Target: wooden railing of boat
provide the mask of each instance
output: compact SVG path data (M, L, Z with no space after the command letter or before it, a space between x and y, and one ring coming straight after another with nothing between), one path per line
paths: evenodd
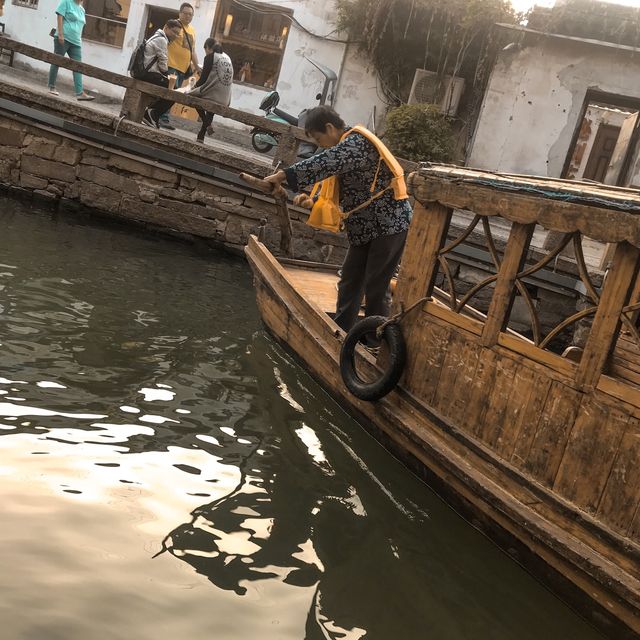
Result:
M640 335L635 325L640 302L640 193L535 179L501 177L453 168L432 168L413 173L409 182L417 204L395 297L398 307L432 294L438 271L443 272L452 294L449 307L429 300L404 327L409 359L403 386L494 450L505 460L630 540L640 542L640 377ZM589 303L543 336L536 307L522 279L549 264L571 242L579 271ZM484 226L486 242L495 262L495 272L463 295L457 295L446 256L457 242L479 223ZM600 292L591 282L583 259L581 241L584 236L615 246L612 264ZM576 362L549 351L550 340L573 323L592 318L591 329ZM558 247L535 265L526 264L529 245L535 224L566 234ZM517 295L524 299L531 314L531 341L508 332L511 309ZM453 243L446 244L451 215L454 208L471 210L475 216L468 229ZM477 292L486 287L493 289L486 321L462 313ZM511 232L502 255L494 248L489 223L496 214L511 222Z

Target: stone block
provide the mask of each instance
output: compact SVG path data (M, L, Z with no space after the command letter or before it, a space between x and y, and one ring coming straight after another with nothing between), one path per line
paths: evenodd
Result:
M59 197L63 196L64 190L59 187L58 185L51 183L46 187L46 190L54 195L59 198Z
M45 179L22 172L20 174L20 186L24 188L31 189L46 189L49 182Z
M25 140L27 143L23 150L24 155L31 155L50 160L53 159L56 152L57 146L54 142L42 139L38 137L30 136L30 140Z
M195 199L192 192L189 191L166 187L162 187L158 190L158 194L162 197L183 202L193 202Z
M106 168L108 164L108 154L102 154L96 150L91 149L84 152L80 160L80 163L83 164L100 167L101 168Z
M22 158L21 163L21 170L30 174L46 178L56 179L65 182L74 182L76 178L74 169L66 165L56 162L28 155Z
M258 224L250 221L237 218L229 218L226 225L224 236L224 241L233 244L246 245L250 234L257 234L258 230ZM274 234L273 227L268 225L266 233L268 238L274 238L270 234ZM279 237L279 228L278 230L278 239Z
M178 177L176 173L129 158L116 155L112 155L108 161L108 167L116 169L135 175L137 178L144 177L150 178L157 181L166 183L170 186L176 187L178 181Z
M15 165L20 158L22 153L22 149L15 147L4 147L0 149L0 156L3 161L12 163Z
M65 164L70 165L74 165L78 164L81 156L81 149L73 147L69 145L61 145L56 148L54 156L54 159Z
M220 203L227 205L235 205L240 206L245 204L245 196L232 191L227 191L219 187L203 183L198 183L198 186L192 190L191 195L192 200L198 202L205 204ZM181 186L184 186L184 182L181 182ZM190 183L196 182L191 179Z
M107 187L88 182L81 182L79 189L79 198L82 203L86 205L103 211L107 211L113 213L118 213L120 208L121 194Z
M457 278L469 284L476 285L492 275L485 270L479 269L462 264L459 267L457 274Z
M0 146L15 147L22 147L23 141L26 134L22 131L4 126L0 126Z
M136 181L132 179L96 166L86 165L81 164L78 169L78 177L80 180L90 182L116 190L131 195L139 195L140 190Z
M173 229L180 232L208 238L221 238L224 227L222 222L192 215L155 204L150 204L142 202L138 199L125 195L121 204L119 215L124 218L153 224L163 228Z

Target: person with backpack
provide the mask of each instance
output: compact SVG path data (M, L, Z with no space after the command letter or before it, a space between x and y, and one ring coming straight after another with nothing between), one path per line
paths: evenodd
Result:
M182 26L181 36L170 43L168 47L168 61L169 73L176 76L175 89L180 88L185 81L199 70L198 58L195 49L196 44L195 31L191 25L194 15L194 8L190 3L184 2L180 6L178 19ZM176 129L170 122L169 113L165 112L160 119L160 127L172 130Z
M213 38L208 38L204 44L205 54L202 73L189 95L209 100L224 106L229 106L231 101L231 94L234 72L231 59L223 50L222 45ZM196 109L202 121L202 125L197 137L197 141L203 143L207 132L212 133L211 126L214 114L198 107Z
M150 38L141 43L134 53L130 65L130 73L134 78L167 88L169 84L168 73L168 58L167 49L169 43L179 37L182 30L182 25L178 20L170 19L162 29L158 29ZM142 123L159 129L158 118L171 107L173 101L160 98L145 109Z
M82 58L81 51L82 33L86 22L85 11L82 5L82 0L60 0L55 12L57 20L57 28L51 30L50 34L54 40L54 53L62 56L67 55L73 60L81 62ZM73 76L76 99L80 101L89 101L94 100L94 96L89 95L84 91L82 73L74 71ZM50 67L48 82L49 92L54 95L59 95L56 84L59 67L53 63Z
M340 116L329 106L318 106L306 112L305 131L324 151L265 178L269 182L277 186L286 182L291 191L298 192L316 184L310 195L301 194L294 198L294 203L311 209L308 224L338 232L343 225L346 229L349 245L338 284L337 310L334 319L337 325L347 332L356 322L363 298L365 298L365 316L388 316L391 299L389 285L401 257L412 215L412 208L409 201L402 167L380 139L362 126L348 128Z

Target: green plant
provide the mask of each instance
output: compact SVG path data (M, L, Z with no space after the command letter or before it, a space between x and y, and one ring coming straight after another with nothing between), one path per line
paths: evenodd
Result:
M418 161L446 162L450 160L453 152L453 132L447 117L442 114L436 106L425 104L410 104L397 107L389 111L386 121L385 143L395 155L409 160Z

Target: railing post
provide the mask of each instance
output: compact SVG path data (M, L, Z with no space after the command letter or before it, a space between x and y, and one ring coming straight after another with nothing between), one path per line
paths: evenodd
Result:
M621 320L621 311L627 303L634 288L638 271L640 249L624 241L617 244L611 268L605 280L602 293L594 319L576 375L576 383L584 391L592 391L596 386L614 343Z
M144 111L149 101L148 96L134 88L130 87L126 89L121 109L120 115L134 122L140 122L144 114Z
M516 276L523 268L535 226L535 224L527 224L513 223L501 265L498 273L494 291L487 314L481 338L481 343L488 348L497 343L499 334L506 327L515 296L515 288Z
M394 311L398 311L401 301L406 308L425 296L430 295L433 289L438 268L438 255L446 240L452 213L452 209L437 202L432 202L424 205L416 201L412 220L401 264L401 275L398 279L398 284L394 296Z
M281 165L288 166L296 162L297 155L300 142L295 136L289 133L280 135L277 150L272 166L277 167Z

